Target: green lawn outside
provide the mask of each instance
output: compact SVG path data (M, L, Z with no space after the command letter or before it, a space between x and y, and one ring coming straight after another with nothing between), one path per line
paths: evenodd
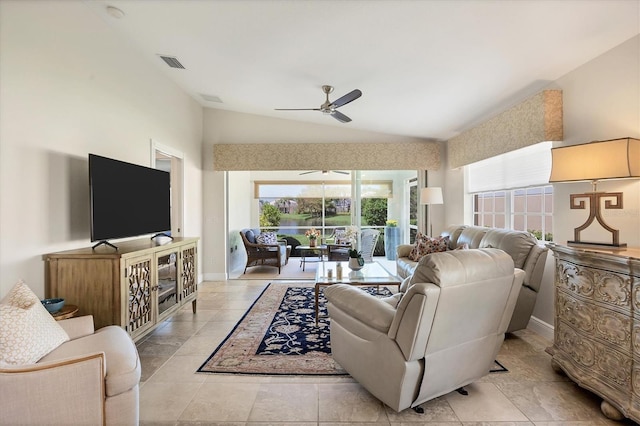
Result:
M297 222L299 226L309 226L305 222L312 220L317 220L321 218L307 214L281 214L281 220L286 222L291 221ZM351 222L351 218L350 214L339 214L335 216L325 216L325 224L328 226L348 226Z

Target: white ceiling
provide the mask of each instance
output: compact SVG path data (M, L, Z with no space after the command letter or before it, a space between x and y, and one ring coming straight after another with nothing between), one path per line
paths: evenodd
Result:
M325 124L399 135L445 140L545 88L551 82L601 54L640 33L640 0L505 0L411 1L177 0L92 0L85 3L162 71L205 107ZM318 108L323 101L322 84L334 85L333 100L356 88L364 92L361 98L338 109L354 121L343 124L317 111L274 111L274 108ZM157 54L176 56L186 70L170 69ZM126 14L120 20L106 13L106 5L114 5ZM201 94L218 96L224 103L204 102Z

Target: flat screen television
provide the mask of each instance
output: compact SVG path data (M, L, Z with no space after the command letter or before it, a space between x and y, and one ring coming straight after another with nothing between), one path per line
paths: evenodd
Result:
M171 226L170 197L170 176L168 172L91 154L89 154L90 205L91 217L91 241L105 241L111 239L123 238L155 233L169 233Z

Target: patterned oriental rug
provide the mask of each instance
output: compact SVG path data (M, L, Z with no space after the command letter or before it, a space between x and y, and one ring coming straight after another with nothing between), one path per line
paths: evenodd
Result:
M279 284L269 284L232 331L197 371L207 373L259 374L270 375L344 375L348 374L331 358L329 324L326 307L326 300L321 291L320 298L320 317L318 326L315 325L314 300L314 285ZM392 295L386 287L380 287L380 294L384 296ZM364 287L365 291L376 294L376 287Z

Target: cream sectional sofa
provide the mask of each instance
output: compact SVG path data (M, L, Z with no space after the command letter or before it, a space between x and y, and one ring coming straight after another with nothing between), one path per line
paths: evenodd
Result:
M533 311L542 280L548 249L539 245L535 237L528 232L463 225L453 225L446 229L440 236L450 236L449 249L453 250L462 244L467 244L470 249L494 247L503 250L511 256L514 262L514 266L525 271L525 276L511 321L506 332L511 332L526 328ZM397 272L403 279L412 275L418 262L413 261L408 257L414 245L398 245L397 250Z

